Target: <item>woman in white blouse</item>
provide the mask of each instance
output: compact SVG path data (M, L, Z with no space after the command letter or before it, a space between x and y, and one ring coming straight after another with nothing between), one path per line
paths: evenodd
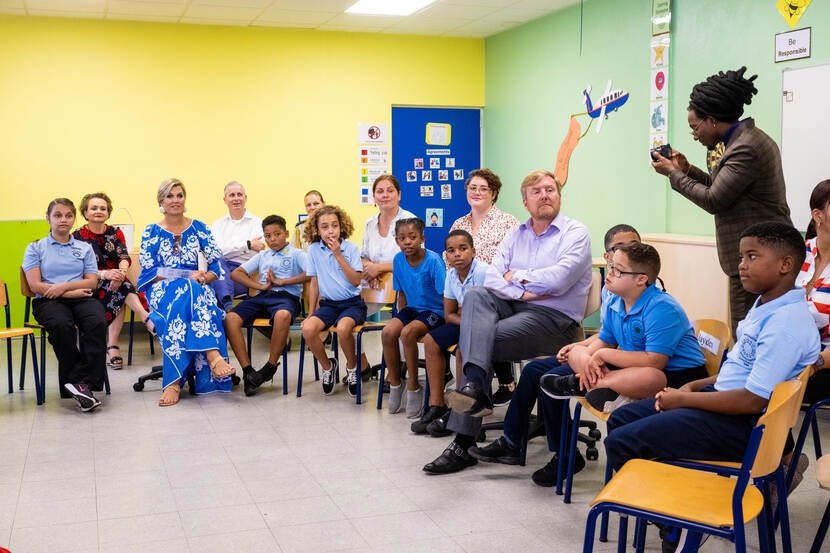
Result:
M373 198L380 212L366 220L361 250L361 254L363 265L363 277L370 287L377 287L379 278L382 273L391 272L393 258L400 250L395 239L395 222L400 219L416 217L412 213L400 207L401 191L397 180L392 174L385 174L378 177L373 184ZM383 304L367 304L369 315L379 311Z

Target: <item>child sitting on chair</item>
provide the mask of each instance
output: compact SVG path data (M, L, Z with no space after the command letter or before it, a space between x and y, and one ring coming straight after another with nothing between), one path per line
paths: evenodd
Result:
M447 272L444 287L443 307L445 323L429 332L423 339L426 362L426 370L430 388L430 394L428 406L419 420L412 423L411 431L417 434L425 434L430 423L446 414L449 410L445 405L444 394L447 354L447 350L458 342L460 333L461 309L466 288L473 286L483 286L488 266L489 265L476 259L472 236L465 230L457 229L450 232L445 239L446 258L450 268ZM456 352L457 367L460 366L460 353Z
M396 242L402 251L393 258L393 288L397 293L397 314L385 325L381 336L384 356L388 369L388 379L390 383L389 413L394 414L400 411L404 390L401 382L400 359L398 340L402 342L408 374L406 406L406 417L411 418L420 417L422 410L424 393L418 382L418 340L428 333L444 324L442 298L446 273L445 266L441 256L434 252L423 248L424 238L424 222L419 217L397 220L395 227Z
M307 257L304 251L288 245L289 234L284 217L270 215L263 220L262 227L267 248L232 271L230 277L233 281L260 291L257 295L246 298L229 312L224 321L225 330L232 349L242 367L245 396L254 395L261 384L272 379L278 367L280 354L287 344L291 324L300 312L303 283L309 280L306 274ZM255 319L267 317L272 325L272 330L268 362L258 371L254 370L243 338L242 327L252 324ZM253 272L258 272L258 280L254 280L249 276Z
M799 232L788 224L769 222L754 224L743 232L740 242L741 261L738 268L743 287L749 292L760 295L744 320L738 324L735 343L718 375L693 381L678 388L669 386L652 397L617 409L608 420L608 436L605 441L609 464L617 471L631 458L692 459L726 461L740 461L743 457L751 432L777 384L795 378L809 364L815 361L820 350L820 337L806 301L804 290L793 285L805 259L804 240Z
M367 308L359 289L362 272L362 263L358 246L347 240L354 228L350 217L338 206L326 205L316 210L309 218L304 231L305 238L309 244L307 275L311 277L309 289L309 303L312 314L302 323L302 333L307 345L323 369L322 386L324 394L332 395L339 377L338 361L333 357L328 359L320 333L334 324L340 346L346 359L347 391L350 397L356 396L357 388L355 341L352 333L355 326L365 321Z

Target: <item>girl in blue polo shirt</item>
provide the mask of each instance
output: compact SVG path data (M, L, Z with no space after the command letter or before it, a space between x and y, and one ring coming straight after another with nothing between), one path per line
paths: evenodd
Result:
M49 236L28 245L25 251L22 268L30 288L37 296L32 305L34 318L45 328L56 355L61 397L76 399L82 411L90 411L102 404L93 394L92 389L101 390L105 368L105 356L107 324L103 305L91 296L98 283L98 271L96 258L90 244L71 237L70 232L75 222L76 210L72 200L58 197L49 204L46 215L50 228Z
M393 288L397 293L397 312L394 318L388 322L382 332L383 351L388 370L388 378L390 383L389 414L400 412L404 388L401 382L399 340L402 344L408 372L406 414L408 418L420 417L423 404L423 392L418 382L418 340L444 323L443 297L446 272L444 262L439 254L423 248L424 238L424 221L418 218L399 219L395 226L395 239L401 251L393 259Z
M347 240L354 228L350 218L339 206L327 205L316 210L309 218L304 231L305 238L309 245L306 275L311 277L309 287L309 303L312 314L302 323L302 332L306 343L323 370L322 385L324 394L332 395L339 376L338 362L334 357L328 358L320 333L334 324L340 345L346 359L347 383L347 393L352 397L356 396L357 386L355 343L352 331L355 326L365 322L367 307L360 295L359 285L363 268L358 246Z

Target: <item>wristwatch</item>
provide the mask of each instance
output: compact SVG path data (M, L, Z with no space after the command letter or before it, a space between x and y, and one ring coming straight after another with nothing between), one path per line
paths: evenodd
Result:
M251 241L249 240L246 241L247 247L247 249L249 250L253 249L251 247Z

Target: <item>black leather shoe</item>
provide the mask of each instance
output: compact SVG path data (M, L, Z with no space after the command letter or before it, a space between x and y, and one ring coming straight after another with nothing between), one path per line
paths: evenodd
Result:
M279 365L279 361L275 364L271 364L269 360L258 372L261 378L263 383L267 381L272 380L278 369Z
M480 461L494 463L498 463L512 465L516 465L520 464L520 451L519 447L514 447L508 444L507 440L502 436L493 442L483 447L474 446L468 449L468 453L474 458Z
M447 426L451 410L447 409L443 414L428 424L425 431L432 437L445 437L451 435L453 432L447 429Z
M554 454L550 461L543 467L534 472L532 476L533 483L543 487L553 487L556 483L559 459L557 454ZM574 474L579 472L585 467L586 461L578 450L575 459ZM567 477L563 469L563 478Z
M253 396L264 381L260 373L251 369L247 371L243 369L244 392L246 396Z
M468 382L459 390L452 392L448 397L448 406L453 410L459 413L466 413L473 417L483 417L492 413L493 409L493 405L491 400L485 392Z
M453 440L440 456L430 463L426 464L422 469L429 474L448 474L458 472L477 463L476 459L470 456L463 448L459 446Z
M427 434L427 426L435 420L448 413L449 409L443 406L428 406L419 420L416 421L411 424L411 431L416 434Z

